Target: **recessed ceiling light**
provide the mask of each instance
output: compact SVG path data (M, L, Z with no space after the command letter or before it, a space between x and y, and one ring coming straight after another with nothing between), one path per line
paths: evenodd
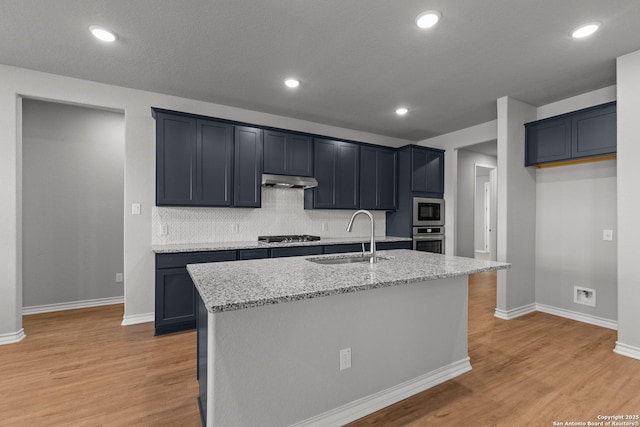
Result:
M300 85L300 81L296 79L290 78L289 78L284 81L284 82L287 87L291 88L295 88L299 86Z
M570 33L573 38L583 38L588 36L596 32L599 28L601 24L600 22L592 22L580 26L573 30Z
M89 27L89 28L94 37L102 41L107 42L113 42L117 40L117 36L114 32L103 27L93 25Z
M418 27L423 29L430 28L437 24L441 17L441 12L434 10L430 10L421 13L416 17L415 22Z
M400 107L395 110L396 115L403 116L407 114L409 110L405 107Z

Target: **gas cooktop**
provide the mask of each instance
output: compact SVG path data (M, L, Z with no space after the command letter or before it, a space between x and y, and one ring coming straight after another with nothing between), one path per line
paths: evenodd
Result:
M305 242L316 241L320 240L320 236L302 235L281 235L279 236L259 236L258 239L259 242L271 243L284 242Z

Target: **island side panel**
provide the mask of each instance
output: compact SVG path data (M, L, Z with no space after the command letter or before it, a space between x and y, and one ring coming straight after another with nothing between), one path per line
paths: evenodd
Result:
M422 282L214 314L209 313L209 367L208 426L282 426L294 424L456 363L468 363L467 333L468 291L468 276ZM339 349L352 349L352 368L339 371Z
M201 417L202 425L206 427L207 401L207 371L208 337L208 312L202 299L198 293L197 297L196 318L197 342L197 377L199 385L198 405Z

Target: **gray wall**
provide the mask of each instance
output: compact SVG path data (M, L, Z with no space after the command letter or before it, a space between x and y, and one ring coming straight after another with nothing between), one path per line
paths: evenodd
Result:
M599 162L542 169L537 171L536 184L536 302L543 304L613 320L617 319L617 296L616 199L616 161L612 160ZM573 302L574 285L596 289L596 307L585 306ZM603 228L614 230L614 241L602 241Z
M618 102L617 107L617 144L618 156L617 161L618 197L617 201L618 237L618 340L616 344L616 352L640 359L640 274L638 274L638 240L640 233L638 185L640 181L640 169L637 162L640 157L640 145L638 141L640 130L640 51L618 58L617 65Z
M498 207L497 214L498 223L497 234L497 259L504 262L509 262L513 264L511 269L499 271L497 275L497 306L495 315L500 318L509 319L532 309L535 302L535 242L536 202L535 197L536 189L535 172L524 166L525 129L523 124L536 120L536 107L529 105L510 97L498 98L498 170L497 184L498 188L497 203Z
M475 237L474 230L474 204L475 182L475 163L479 163L494 166L498 163L496 157L480 154L462 149L458 149L458 161L456 225L456 255L474 258Z
M124 295L123 284L115 282L116 273L123 272L124 188L124 115L117 113L69 105L24 99L23 107L23 306L27 307L112 297Z

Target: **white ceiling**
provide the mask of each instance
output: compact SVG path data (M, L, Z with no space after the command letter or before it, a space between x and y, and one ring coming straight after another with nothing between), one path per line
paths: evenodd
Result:
M428 0L262 0L197 0L181 1L137 0L84 1L70 0L3 0L0 16L0 63L79 78L267 112L411 140L419 140L495 119L497 97L510 96L538 106L615 83L615 57L640 49L640 0ZM427 8L442 11L442 21L431 30L419 30L413 23L415 16ZM88 34L88 25L103 25L116 31L121 39L114 45L103 45ZM593 37L576 41L567 35L576 25L595 20L604 23ZM284 87L281 81L288 76L298 76L303 83L295 92ZM412 109L406 117L397 117L393 111L401 104Z

